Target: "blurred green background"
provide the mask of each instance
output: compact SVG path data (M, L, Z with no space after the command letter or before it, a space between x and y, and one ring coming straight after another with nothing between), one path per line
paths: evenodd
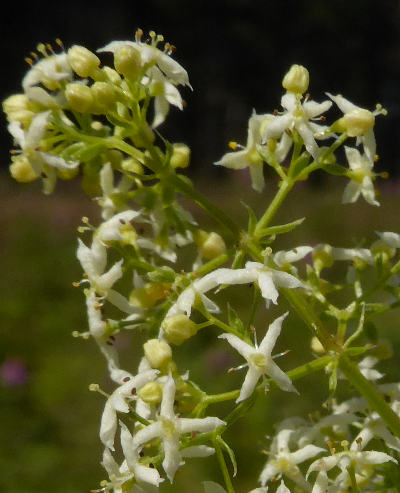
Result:
M71 338L72 330L86 330L84 298L80 289L72 288L72 282L80 279L81 269L75 257L76 243L76 228L83 213L96 222L97 210L74 183L60 184L56 193L49 197L43 196L37 184L19 186L5 174L1 177L0 196L2 243L0 297L1 340L0 349L0 419L1 425L0 456L0 491L11 493L38 492L77 493L95 489L105 476L100 464L102 450L98 437L99 424L104 402L102 396L88 392L88 385L95 381L107 390L111 389L103 358L92 341ZM338 246L354 246L363 238L374 239L374 231L398 230L398 212L400 204L400 185L389 181L381 181L381 208L370 207L361 200L356 205L342 206L340 201L345 179L297 186L276 220L285 222L305 216L307 220L293 233L279 239L274 247L280 249L329 241ZM273 422L297 414L304 416L318 408L327 396L327 378L321 373L296 384L301 396L274 391L251 411L249 420L238 422L225 437L238 453L239 476L238 491L243 492L252 487L266 458L259 451L269 443L265 435L273 433ZM241 362L227 344L210 336L211 328L177 349L177 359L181 370L191 369L191 377L211 393L237 388L243 375L227 375L226 369ZM215 184L210 197L245 225L246 213L239 200L244 200L261 213L269 200L277 182L269 178L264 195L249 192L247 169ZM301 322L292 314L285 323L276 351L288 349L293 351L279 362L286 371L309 358L309 334ZM189 484L192 493L201 493L200 478L221 481L213 458L204 460L189 460L189 466L177 475L173 491L186 491ZM139 335L123 333L117 339L124 368L134 372L140 355ZM390 337L396 353L400 355L400 337L397 324L398 312L379 320L381 337ZM251 298L246 289L228 288L220 299L222 304L228 297L240 313L245 313ZM273 307L268 313L261 308L256 326L261 334L273 318L285 310L286 306L281 296L279 308ZM387 373L387 381L400 378L399 357L381 366ZM187 204L202 226L214 227L197 208ZM226 405L209 409L222 417L230 406ZM200 180L199 185L206 192L210 185ZM164 491L172 491L172 487L166 486Z

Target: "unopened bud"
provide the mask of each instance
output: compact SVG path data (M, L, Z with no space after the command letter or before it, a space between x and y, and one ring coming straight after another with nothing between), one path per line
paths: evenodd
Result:
M156 339L151 339L146 342L143 347L146 358L152 368L159 369L165 369L172 360L172 352L171 348L167 342L162 340Z
M201 254L205 259L209 260L213 259L226 252L226 247L225 243L223 239L219 234L214 232L208 233L204 231L200 230L195 236L195 240L199 248Z
M162 329L163 329L165 338L170 342L176 345L179 345L197 333L197 326L190 318L183 314L176 315L166 318L162 324Z
M140 162L133 158L127 158L122 161L121 166L124 171L126 171L141 175L143 174L143 167Z
M282 86L288 91L295 93L303 94L307 91L309 84L309 74L308 70L304 67L296 64L291 66L290 70L286 74L283 79Z
M119 85L121 82L121 78L117 71L116 71L110 67L106 66L102 68L102 72L104 73L106 77L112 84Z
M24 128L28 128L35 114L33 110L32 104L29 100L25 94L16 94L11 96L2 102L3 110L7 116L8 121L17 121L21 123Z
M364 135L371 129L372 129L375 123L375 118L373 114L368 110L360 108L357 108L345 114L338 122L341 127L346 131L349 137L356 137Z
M173 146L173 150L172 155L170 161L172 168L185 168L189 166L190 158L190 153L191 153L190 149L187 145L179 143L175 143Z
M385 242L381 240L377 240L372 244L370 249L373 256L376 258L380 256L382 259L383 263L387 263L390 259L394 257L396 253L396 249L392 247L391 247Z
M86 113L90 112L93 106L94 100L92 92L90 88L82 84L78 83L71 83L66 86L65 95L67 100L72 110L82 113Z
M332 251L332 247L326 243L321 245L317 245L312 252L312 256L315 268L318 274L325 268L328 268L332 266L334 262Z
M321 354L325 353L325 350L323 346L317 337L313 336L311 340L311 350L317 354Z
M116 101L116 95L114 90L111 84L104 82L95 82L90 89L92 93L94 101L94 105L99 112L104 112L113 105Z
M79 166L78 166L74 168L63 168L57 169L57 174L59 178L66 181L71 180L77 176L79 172Z
M163 282L146 283L145 287L136 289L132 291L129 300L132 305L143 308L149 308L155 305L156 302L164 298L168 295L171 284Z
M133 80L138 76L141 68L141 57L139 51L129 45L125 45L116 51L114 55L114 65L116 70L127 78Z
M18 182L25 183L34 181L40 177L35 173L35 172L26 156L19 156L18 158L14 159L12 163L9 168L11 176Z
M161 402L162 398L162 388L160 384L156 382L149 382L140 389L137 392L138 397L146 403L150 405L156 405Z
M74 45L68 51L68 60L72 68L77 75L83 78L89 77L96 71L99 66L100 62L99 58L96 55L86 48L82 46Z

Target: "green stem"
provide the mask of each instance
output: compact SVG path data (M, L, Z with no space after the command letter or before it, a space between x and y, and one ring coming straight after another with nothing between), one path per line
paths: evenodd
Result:
M278 211L282 203L285 199L288 194L293 187L295 182L289 179L285 180L287 181L282 181L279 189L277 193L267 209L263 215L260 219L257 224L254 232L254 236L257 236L257 233L268 225Z
M339 360L339 366L346 377L366 400L371 408L379 414L393 434L400 438L400 419L385 401L381 394L376 390L375 386L362 375L357 365L350 360L346 355L342 355Z
M236 242L240 236L240 229L232 219L224 213L221 209L211 202L199 192L187 181L180 175L170 174L169 179L170 183L174 185L182 194L195 202L206 211L223 227L230 232Z
M234 250L230 250L225 253L220 255L214 259L206 263L197 270L190 275L194 278L201 277L218 268L222 265L226 263L234 256L235 252Z
M215 449L217 458L219 463L224 480L226 487L227 493L235 493L235 492L230 476L225 460L221 447L217 439L217 436L215 436L213 441L213 445Z

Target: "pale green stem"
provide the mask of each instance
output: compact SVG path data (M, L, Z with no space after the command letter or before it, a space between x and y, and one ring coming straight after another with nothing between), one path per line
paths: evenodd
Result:
M362 375L357 365L352 362L344 353L339 359L339 366L345 376L353 385L357 390L367 401L371 409L377 412L395 436L400 437L400 419L385 401L381 394L376 390L375 386Z
M216 452L216 454L221 470L224 480L227 492L228 493L235 493L235 492L230 476L225 460L221 447L217 439L217 436L215 436L213 442L214 447Z

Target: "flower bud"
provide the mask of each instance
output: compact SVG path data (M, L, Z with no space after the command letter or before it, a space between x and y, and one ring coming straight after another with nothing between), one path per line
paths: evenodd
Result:
M77 75L83 78L91 76L97 69L100 63L99 59L96 55L86 48L82 46L74 45L68 51L68 60L72 68Z
M90 88L94 101L95 108L101 113L106 112L116 101L116 97L115 92L111 84L104 82L95 82Z
M184 144L177 143L173 145L173 150L171 158L170 163L173 168L185 168L189 166L190 158L190 154L191 152L188 146Z
M376 259L381 256L383 263L387 263L390 259L394 257L396 253L396 249L392 247L391 247L385 242L381 240L377 240L372 244L370 249L372 254L375 258Z
M224 241L222 237L218 234L214 232L208 233L204 231L200 230L196 235L195 240L199 248L201 254L205 259L209 260L213 259L226 252L226 246Z
M135 289L131 292L129 300L132 305L143 308L149 308L155 305L156 302L167 297L169 294L169 290L172 284L163 282L156 282L152 283L148 283L142 288Z
M127 158L122 161L121 166L122 170L142 175L143 173L143 167L140 162L133 158Z
M16 94L11 96L4 100L2 104L4 113L6 114L9 122L13 121L17 121L21 123L24 128L28 128L35 114L33 110L33 106L25 94Z
M320 355L325 353L325 350L323 346L317 337L313 336L311 340L311 348L313 352Z
M282 86L288 91L295 93L303 94L307 91L309 84L309 74L308 70L304 67L296 64L291 66L290 70L286 74L283 79Z
M94 100L92 92L90 88L82 84L78 83L71 83L66 86L65 95L67 100L72 110L82 113L89 113L93 106Z
M375 122L375 118L373 114L369 111L361 108L357 108L347 113L337 122L347 133L349 137L357 137L363 135L373 128Z
M317 245L314 249L312 253L313 263L314 261L314 266L318 274L325 268L333 266L334 261L332 251L332 247L327 244L320 244L322 245Z
M146 358L153 369L165 369L172 360L172 352L171 348L167 342L162 340L156 339L151 339L146 342L143 347Z
M35 173L27 157L25 156L19 156L15 159L13 161L9 168L11 176L18 182L25 183L34 181L40 177Z
M146 403L150 405L156 405L160 403L162 399L162 389L161 385L157 382L150 382L141 387L137 392L138 397Z
M74 168L57 169L57 174L59 178L66 181L71 180L77 176L79 172L79 166L78 166Z
M166 318L162 324L162 329L163 329L165 338L172 344L179 345L197 333L197 325L190 318L183 314L176 315Z
M139 51L132 47L133 46L126 45L117 50L114 54L114 65L116 70L127 78L133 80L138 76L141 68L141 57Z
M102 68L102 72L104 73L106 77L111 83L116 85L120 85L121 81L121 78L117 71L116 71L110 67L106 66Z

